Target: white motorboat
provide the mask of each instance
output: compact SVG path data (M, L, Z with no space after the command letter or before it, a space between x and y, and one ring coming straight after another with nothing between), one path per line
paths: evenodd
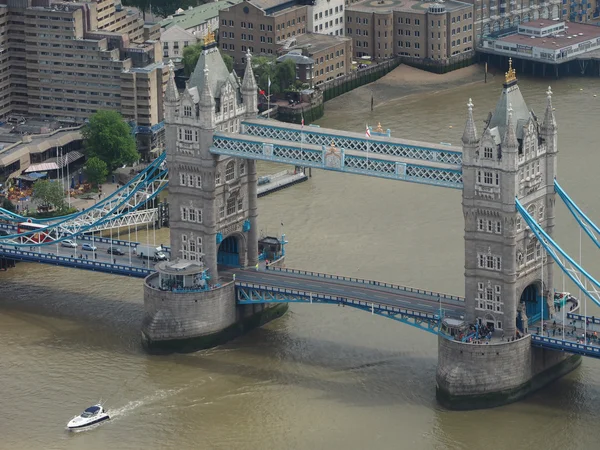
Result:
M99 423L104 421L110 419L109 414L106 412L101 404L97 404L86 409L81 415L73 417L67 425L67 429L73 430L85 428Z

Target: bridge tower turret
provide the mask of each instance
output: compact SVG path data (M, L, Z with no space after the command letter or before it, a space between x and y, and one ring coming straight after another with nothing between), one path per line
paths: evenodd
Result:
M540 318L549 319L553 311L553 265L550 258L544 258L543 248L517 211L516 198L550 235L553 231L555 194L553 181L556 173L556 123L552 110L550 89L544 122L540 124L534 112L529 110L518 86L515 71L510 64L496 109L487 117L482 135L477 137L471 101L469 101L466 127L463 136L463 199L465 255L465 320L470 325L479 325L478 329L492 330L499 342L483 346L440 337L437 377L437 396L440 402L451 408L472 408L493 406L513 401L571 370L579 364L579 358L531 347L529 333L536 332Z
M193 347L204 347L216 344L235 335L244 326L235 327L234 323L252 318L257 324L262 320L253 316L262 312L262 307L237 307L232 276L220 273L220 268L256 266L258 262L257 181L255 161L215 155L210 152L214 134L219 132L238 133L244 118L254 117L257 112L257 90L249 56L247 72L242 83L234 72L229 72L219 52L213 34L209 33L205 38L205 46L185 89L180 95L177 90L172 69L165 94L167 137L167 163L169 170L169 180L171 263L157 265L158 276L151 275L146 279L145 294L146 314L142 328L144 340L151 348L168 343L170 347L188 346L190 340L197 342ZM188 293L190 286L202 285L200 292ZM178 275L186 286L178 286ZM210 278L206 286L206 268Z

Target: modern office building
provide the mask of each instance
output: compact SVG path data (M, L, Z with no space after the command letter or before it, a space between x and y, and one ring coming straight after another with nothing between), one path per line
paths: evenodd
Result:
M139 15L123 7L118 0L98 0L70 2L47 0L0 0L0 120L15 116L32 117L57 121L67 126L81 124L93 113L101 109L117 110L133 125L141 151L147 151L161 146L162 124L163 118L162 97L168 78L168 69L163 64L159 25L146 25Z

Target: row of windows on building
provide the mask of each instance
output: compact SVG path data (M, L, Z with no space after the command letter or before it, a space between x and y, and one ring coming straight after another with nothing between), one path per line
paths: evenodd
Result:
M287 21L287 27L295 26L297 22L298 24L306 22L306 15L301 17L300 16L296 22L295 18ZM235 23L233 20L221 19L221 25L224 26L235 27ZM246 22L242 21L240 24L241 28L254 29L254 24L251 22ZM260 31L273 31L272 25L259 24ZM286 28L286 23L281 23L276 26L277 31L279 31Z
M181 256L183 260L200 261L202 258L202 237L189 237L185 234L181 234L181 250L182 254Z
M532 162L525 165L521 168L520 173L520 181L524 181L524 179L532 177L541 173L540 166L540 161L538 160L533 162Z
M341 16L340 18L336 18L335 21L333 19L329 21L324 22L324 24L318 24L320 25L314 27L314 31L317 32L323 30L323 25L324 25L326 29L334 27L334 22L336 24L335 25L339 25L343 23L343 19Z
M502 256L491 255L486 253L478 253L477 257L478 267L484 269L498 271L502 270Z
M462 44L464 44L468 42L472 42L472 37L470 34L468 37L466 36L462 38ZM453 47L461 45L461 39L456 39L458 40L453 40L451 43L451 47Z
M180 185L182 186L198 188L202 188L202 180L200 175L180 172ZM225 168L225 182L229 182L235 180L236 176L236 168L235 161L229 161ZM238 166L238 176L244 176L246 168L244 162L240 162ZM221 172L217 171L215 174L215 185L221 185Z
M201 188L202 186L202 182L201 177L200 175L184 173L185 172L180 172L180 185L183 186Z
M186 207L182 206L180 211L181 215L181 220L183 221L197 223L202 223L203 217L202 213L202 209L190 207Z
M493 233L498 234L502 234L502 224L501 220L494 220L481 218L477 218L477 228L479 232Z
M462 28L462 32L466 32L472 30L472 24L468 24L470 25L464 25ZM453 35L462 33L461 32L461 27L457 27L455 30L454 27L451 31L452 36Z
M499 186L500 182L500 173L496 172L477 170L477 183L487 185L494 185Z
M96 73L80 72L82 73L76 72L66 72L62 70L56 70L40 69L39 73L67 76L83 77L102 78L112 78L107 75L103 75ZM120 75L112 76L113 80L114 79L120 80L121 79ZM68 84L68 81L64 81Z
M476 309L487 310L489 311L502 312L502 306L501 285L494 285L492 289L491 281L488 280L487 286L482 282L478 282L477 305Z
M343 11L344 8L343 5L338 6L340 7L336 6L333 10L333 8L328 9L330 10L325 10L324 13L325 17L327 17L338 13ZM323 12L319 12L318 15L316 12L314 15L314 20L322 19L323 17Z
M239 211L243 211L243 198L239 197L232 196L228 198L225 205L219 205L219 218L220 220L224 218L235 214Z
M242 44L241 49L244 54L248 51L250 51L250 53L254 53L254 47L250 46L251 47L245 47L247 46L243 45ZM260 48L260 54L272 54L274 53L272 49L270 49ZM229 46L231 50L235 50L233 44L230 44ZM222 45L224 49L227 49L227 44ZM245 58L242 58L242 62L245 63Z

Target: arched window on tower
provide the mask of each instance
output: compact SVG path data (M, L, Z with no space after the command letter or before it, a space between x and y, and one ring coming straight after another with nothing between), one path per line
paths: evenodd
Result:
M235 177L235 161L231 161L227 163L226 167L225 176L225 180L226 182L233 181Z
M527 209L528 212L531 217L535 220L536 220L536 208L535 204L531 204Z

